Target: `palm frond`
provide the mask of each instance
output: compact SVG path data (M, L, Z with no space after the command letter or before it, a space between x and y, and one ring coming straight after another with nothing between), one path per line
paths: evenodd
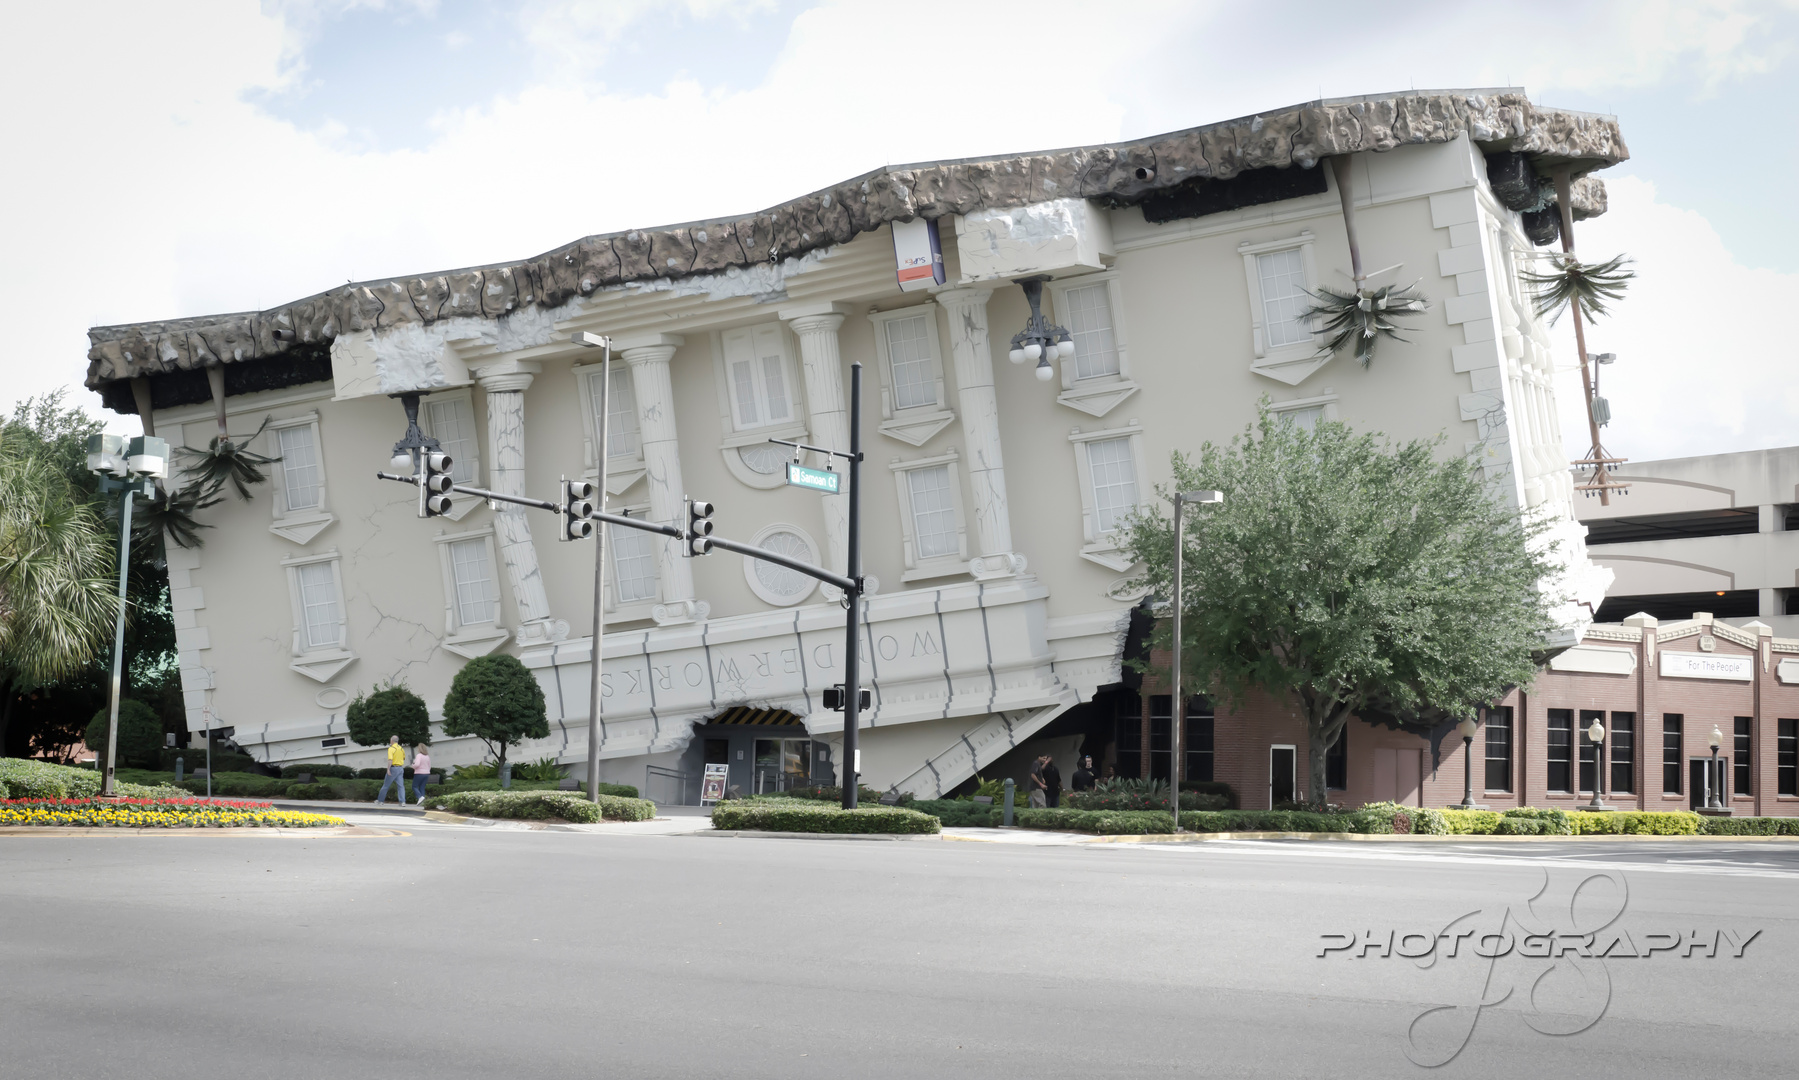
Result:
M1429 304L1428 298L1416 292L1415 284L1407 287L1387 286L1342 292L1322 286L1317 293L1307 293L1317 302L1305 313L1309 317L1320 317L1324 320L1323 331L1327 336L1319 355L1329 355L1353 344L1355 357L1365 369L1373 359L1376 342L1383 336L1404 342L1398 331L1407 328L1393 320L1425 312Z
M223 501L196 484L173 491L159 490L155 498L141 500L133 508L133 536L138 542L160 544L166 539L172 539L177 546L190 549L204 546L198 530L213 526L195 520L195 513Z
M69 675L88 662L109 636L119 603L112 577L113 547L95 508L79 497L57 466L42 458L0 444L0 669L40 683Z
M272 419L266 416L256 432L245 438L233 439L230 435L214 436L205 452L183 447L177 452L190 463L183 470L184 477L196 482L202 497L211 498L221 491L228 482L240 498L247 501L252 498L251 486L266 482L268 478L261 467L281 461L279 456L271 457L251 452L245 447L259 437Z
M1636 274L1627 268L1631 260L1624 254L1597 264L1584 264L1571 254L1556 254L1549 257L1553 269L1546 272L1521 271L1519 276L1524 281L1539 288L1532 305L1536 316L1554 323L1571 302L1577 302L1589 320L1608 313L1606 304L1621 299Z

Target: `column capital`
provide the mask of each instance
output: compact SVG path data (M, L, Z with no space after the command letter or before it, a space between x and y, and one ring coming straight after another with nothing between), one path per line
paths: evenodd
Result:
M971 306L984 306L990 298L995 290L987 287L958 287L939 290L933 293L934 300L943 306L953 309Z
M800 315L787 320L795 333L804 335L818 332L835 333L843 324L847 316L843 313L829 312L830 313Z
M672 350L681 346L686 342L682 335L656 332L621 335L611 335L612 346L615 353L620 353L654 347L666 347Z
M777 310L778 318L790 322L822 316L837 316L839 326L843 318L854 312L854 306L848 303L819 301L810 303L785 306Z
M483 390L490 393L503 392L521 392L529 388L536 374L541 373L541 363L514 360L497 362L483 366L475 372L476 379Z
M678 344L653 344L651 345L638 345L620 351L618 355L627 365L632 366L655 362L667 364L678 349Z

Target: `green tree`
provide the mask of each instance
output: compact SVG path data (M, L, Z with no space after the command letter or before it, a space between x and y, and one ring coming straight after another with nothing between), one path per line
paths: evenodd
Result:
M425 701L402 684L390 684L367 694L359 694L347 709L348 733L353 740L363 746L386 746L391 736L398 735L402 744L408 747L431 741L428 711Z
M118 733L118 751L115 758L117 767L156 769L159 765L160 751L165 742L161 721L155 710L144 703L133 699L125 699L120 702ZM103 767L110 724L110 707L104 707L94 715L85 733L84 741L89 748L95 750Z
M77 668L49 679L27 677L8 664L5 647L0 647L0 752L12 756L47 755L60 758L81 737L93 712L108 701L111 660L110 641L113 615L108 614L100 642ZM97 477L86 468L86 440L104 425L79 408L64 406L62 390L19 403L9 419L0 419L0 439L12 453L28 455L64 479L71 497L84 504L104 550L106 590L116 613L117 533L117 497L100 494ZM155 707L167 731L186 735L166 571L159 544L133 542L128 567L130 614L126 629L124 693ZM134 506L134 521L148 507L141 496Z
M1435 458L1441 440L1396 445L1327 421L1310 430L1275 418L1264 409L1259 421L1225 447L1206 443L1196 465L1177 452L1171 463L1179 490L1220 489L1225 502L1185 514L1183 658L1186 678L1239 706L1252 690L1299 703L1308 727L1311 801L1322 805L1326 757L1350 717L1383 718L1415 731L1467 715L1534 677L1536 655L1552 630L1548 599L1539 586L1553 570L1539 528L1491 497L1468 457ZM1172 597L1173 525L1158 506L1127 525L1126 548L1147 567L1138 582L1160 597ZM1169 628L1164 622L1158 630L1166 646Z
M508 748L528 738L546 738L549 734L544 693L528 669L517 658L503 654L492 654L472 660L456 675L444 705L443 733L450 737L473 736L483 741L497 764L504 765Z
M4 746L15 703L21 693L82 672L110 638L119 605L112 573L114 546L107 541L100 517L48 453L9 424L0 429L0 691L0 746Z

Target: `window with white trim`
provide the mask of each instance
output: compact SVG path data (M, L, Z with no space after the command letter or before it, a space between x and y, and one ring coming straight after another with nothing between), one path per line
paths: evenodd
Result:
M498 594L494 577L494 565L486 538L473 538L451 542L447 547L452 569L456 621L459 626L498 622Z
M1084 545L1080 556L1120 572L1129 569L1133 561L1118 546L1123 526L1143 504L1144 453L1142 428L1134 418L1125 427L1086 432L1077 429L1068 436L1075 452L1077 477L1081 488Z
M736 480L752 488L771 489L785 484L785 463L793 458L791 449L768 442L773 438L807 442L806 408L792 345L785 325L777 322L723 331L713 336L715 384L722 431L719 448L728 470Z
M452 458L451 476L454 482L478 485L480 473L477 427L470 395L465 391L452 395L433 395L425 399L424 417L427 433L439 441L440 449Z
M1292 248L1256 255L1257 271L1260 284L1264 323L1269 348L1277 348L1311 341L1310 317L1306 314L1312 304L1300 249Z
M316 554L296 556L282 561L288 578L293 621L290 668L317 681L325 682L355 658L348 648L347 616L339 552L332 550Z
M635 458L640 455L640 430L632 377L627 364L616 362L612 364L606 399L608 456L615 459ZM593 368L584 372L588 395L588 404L592 416L598 417L600 413L603 382L601 368ZM598 442L597 428L592 437Z
M784 331L776 324L727 331L723 336L726 368L735 426L739 431L791 422L796 414L791 367Z
M874 325L881 394L882 421L880 429L885 436L920 447L954 421L955 414L947 405L938 322L938 305L929 303L885 311L871 311L868 317Z
M445 601L445 649L470 659L489 653L509 638L509 632L501 626L501 598L493 529L485 528L475 531L440 535L436 537L442 570Z
M745 556L743 563L746 581L751 590L766 603L777 606L793 606L806 600L813 592L818 583L816 579L785 566ZM751 543L755 546L815 565L818 561L818 548L810 536L797 526L777 523L766 526L752 537Z
M657 544L663 541L657 535L627 527L613 525L608 527L609 553L612 561L615 604L621 606L654 601L658 595Z
M1064 295L1065 319L1075 346L1075 379L1080 380L1119 374L1118 353L1108 289L1104 283L1069 289Z
M336 519L328 511L328 491L324 466L318 413L275 419L269 425L270 451L280 459L271 468L275 496L271 500L275 520L270 527L272 532L303 546Z
M909 581L967 573L968 557L961 488L958 451L953 448L945 454L908 461L894 458L889 465L895 476L895 488L899 504L905 570L901 580Z
M1319 422L1338 420L1337 399L1331 387L1325 387L1321 396L1269 403L1268 410L1275 418L1307 430L1315 429Z
M1059 403L1094 416L1104 416L1138 389L1131 376L1124 320L1121 282L1115 270L1050 281L1047 286L1055 320L1068 330L1075 347L1074 356L1059 362L1063 391L1057 398Z
M1253 339L1251 371L1296 386L1331 358L1327 355L1320 356L1316 336L1318 318L1308 313L1315 304L1318 282L1314 251L1315 236L1308 229L1292 237L1256 243L1244 242L1237 246L1244 265Z

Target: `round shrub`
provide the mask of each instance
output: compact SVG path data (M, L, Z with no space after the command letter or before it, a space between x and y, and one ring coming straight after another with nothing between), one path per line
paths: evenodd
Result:
M350 704L347 711L348 732L352 740L362 746L386 746L392 736L398 736L402 745L409 748L420 743L429 744L431 737L428 709L424 700L403 685L392 684L367 694L359 694Z
M491 654L471 660L455 677L444 705L444 733L451 737L474 736L486 744L496 764L505 765L507 749L529 738L549 737L545 697L533 674L516 658L505 654Z
M120 701L118 732L119 740L114 766L155 769L159 766L164 737L160 718L147 704L130 699ZM97 752L99 761L105 763L107 742L110 726L110 708L103 708L95 714L84 736L85 745Z

